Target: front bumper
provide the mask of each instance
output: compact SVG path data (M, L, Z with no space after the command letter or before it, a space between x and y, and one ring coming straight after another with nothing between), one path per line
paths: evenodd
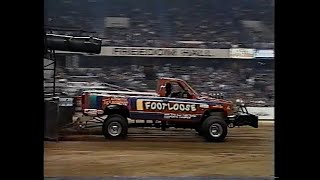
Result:
M247 125L256 128L258 128L258 116L248 113L238 113L238 114L230 116L228 116L228 124L232 126L243 126Z
M234 115L230 116L228 116L227 122L229 126L230 127L239 126L243 126L247 125L256 128L258 128L258 116L251 114L248 111L245 104L244 103L240 103L237 107L237 110Z

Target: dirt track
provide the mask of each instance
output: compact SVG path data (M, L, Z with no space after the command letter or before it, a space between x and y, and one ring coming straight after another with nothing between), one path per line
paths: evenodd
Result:
M129 176L204 176L221 175L244 176L273 176L274 168L273 151L274 137L273 124L261 124L258 129L247 127L229 129L229 134L225 143L207 143L200 137L190 130L167 131L153 130L142 130L130 129L128 139L123 141L107 141L100 135L93 135L69 136L63 138L70 141L49 142L45 142L44 157L44 176L104 176L108 175Z

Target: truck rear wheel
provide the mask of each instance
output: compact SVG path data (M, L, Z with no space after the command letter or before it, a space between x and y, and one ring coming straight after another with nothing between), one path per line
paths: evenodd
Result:
M223 142L228 132L227 131L227 124L221 116L216 115L212 115L205 119L202 125L202 133L206 140L212 142Z
M128 130L128 123L126 119L123 116L116 114L108 116L108 117L104 122L102 128L103 135L104 135L106 139L111 138L123 138L127 136Z

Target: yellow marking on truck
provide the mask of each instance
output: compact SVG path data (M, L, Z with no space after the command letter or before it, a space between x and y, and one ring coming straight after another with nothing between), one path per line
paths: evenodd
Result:
M138 99L136 102L137 111L138 110L143 110L143 100L142 99Z

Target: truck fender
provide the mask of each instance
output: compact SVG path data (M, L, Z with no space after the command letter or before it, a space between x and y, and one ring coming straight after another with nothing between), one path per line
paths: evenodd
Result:
M226 118L226 112L222 109L211 109L213 110L208 110L204 112L201 118L201 124L207 117L215 115L220 116Z
M130 116L129 111L127 107L123 105L111 104L107 106L106 106L104 110L104 115L109 115L118 114L124 117L125 118L131 117Z

